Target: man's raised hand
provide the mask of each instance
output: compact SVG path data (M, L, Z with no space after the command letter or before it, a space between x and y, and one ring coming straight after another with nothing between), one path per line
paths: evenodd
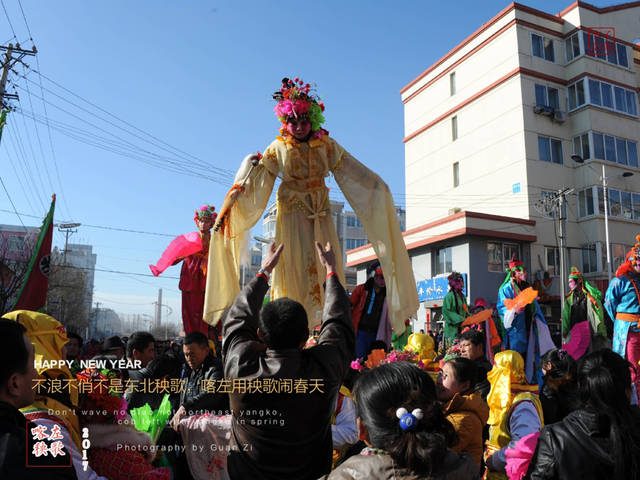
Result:
M320 243L316 241L315 244L318 255L320 260L322 264L325 268L328 274L332 273L336 273L336 259L335 254L330 243L328 241L325 248Z
M275 242L270 245L262 262L261 268L270 274L278 262L280 257L283 250L284 244L281 244L277 247Z

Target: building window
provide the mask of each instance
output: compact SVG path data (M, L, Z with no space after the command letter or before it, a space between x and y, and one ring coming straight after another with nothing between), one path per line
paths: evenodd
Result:
M539 156L539 160L559 164L563 164L562 144L560 140L542 136L538 136Z
M573 138L573 146L574 154L580 155L582 159L590 159L589 133L584 134Z
M362 227L362 226L357 216L353 215L349 215L348 217L347 215L347 226L350 227Z
M629 245L612 243L611 246L611 253L612 271L615 272L620 265L625 261L625 254L632 248Z
M455 141L458 137L458 127L457 116L453 116L451 120L452 140L453 141Z
M560 270L559 265L560 265L559 254L559 248L555 247L545 247L546 269L551 276L557 276L560 274Z
M456 92L456 81L455 72L452 72L449 77L450 81L450 95L453 96Z
M459 186L459 162L455 162L453 165L453 186L454 188Z
M609 62L615 64L628 68L628 57L625 45L608 40L607 41L599 34L588 31L583 31L583 39L585 46L585 50L588 55L596 58L600 58Z
M582 259L582 273L594 273L599 271L597 259L597 247L595 243L583 245L581 249Z
M437 250L437 274L443 274L452 271L452 247L448 247Z
M358 248L368 243L366 239L346 239L346 250L350 250L353 249Z
M576 82L568 87L568 93L569 111L574 110L585 104L584 79L581 79Z
M15 252L22 251L24 247L24 236L13 235L8 237L8 244L7 242L8 251L13 252Z
M578 217L583 218L589 216L594 215L595 211L595 207L593 187L589 187L578 192Z
M552 39L535 34L531 34L532 44L532 55L546 60L551 62L555 62L554 48Z
M580 56L581 52L580 46L579 37L578 33L576 33L565 40L566 60L568 62L577 57Z
M514 253L520 259L520 248L518 244L494 242L487 242L488 267L488 271L495 272L504 272L508 266L508 264Z
M545 106L551 107L559 111L560 106L559 99L559 93L557 88L549 87L539 84L535 84L535 89L536 105Z
M637 97L635 92L625 88L589 78L588 81L590 104L603 107L612 110L634 116L638 116ZM577 87L578 83L582 84L582 80L580 80L569 87L569 110L575 109L581 105ZM583 93L583 104L584 102L584 91ZM576 89L571 89L576 85Z

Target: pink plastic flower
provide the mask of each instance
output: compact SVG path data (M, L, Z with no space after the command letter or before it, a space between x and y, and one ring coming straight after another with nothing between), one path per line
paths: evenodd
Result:
M355 370L360 371L361 371L363 367L362 366L359 361L355 360L351 362L350 367Z

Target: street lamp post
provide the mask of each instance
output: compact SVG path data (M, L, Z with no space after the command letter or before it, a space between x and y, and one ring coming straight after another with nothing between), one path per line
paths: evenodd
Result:
M607 270L609 284L611 282L612 276L612 267L610 246L609 233L609 221L608 217L609 203L607 185L607 179L605 165L603 162L601 177L603 189L604 201L605 236L606 244ZM585 163L584 159L579 155L572 155L571 157L577 164L584 164L593 171L599 173L590 165ZM626 171L621 174L622 177L627 178L633 176L633 173Z

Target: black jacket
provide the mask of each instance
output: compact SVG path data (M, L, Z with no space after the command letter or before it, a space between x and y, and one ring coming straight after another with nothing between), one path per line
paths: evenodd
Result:
M229 403L228 398L228 394L222 393L217 393L219 385L217 381L223 378L223 370L221 361L210 352L201 365L196 371L188 370L186 385L180 396L180 405L185 407L189 415L200 413L205 410L212 413L219 411L224 412L228 410ZM202 380L216 380L215 385L216 393L211 393L202 390Z
M330 422L336 396L355 349L355 336L351 319L349 298L335 275L327 278L322 327L318 339L318 345L304 350L297 348L278 350L269 349L257 336L258 314L268 287L267 282L259 276L253 279L237 297L223 323L223 356L226 379L245 379L263 384L263 391L234 392L229 396L233 413L232 426L232 441L238 450L229 452L228 469L231 479L294 479L298 480L315 479L330 471L332 458L332 442ZM307 392L265 391L266 382L284 387L289 382L306 382ZM321 385L319 392L313 385Z
M552 388L546 380L541 390L539 398L542 406L545 425L550 425L560 421L570 413L578 408L580 402L576 383L568 383L561 385L556 389Z
M77 477L70 458L70 453L65 449L66 456L56 456L55 460L49 456L36 459L30 458L29 465L37 464L39 466L31 468L27 467L27 453L26 449L27 441L27 420L21 412L10 404L0 402L0 479L33 480L76 480ZM49 465L53 463L57 465L49 467L39 465Z
M491 387L487 377L488 373L492 368L494 366L483 356L473 361L477 368L477 376L476 385L474 386L474 390L478 391L482 397L485 402Z
M563 420L555 424L544 427L542 431L526 478L533 480L569 479L590 480L599 480L612 477L614 465L611 453L612 446L608 440L609 430L607 423L602 421L602 417L593 412L581 409L568 414ZM634 425L628 425L630 429L640 429L640 412L636 407Z

